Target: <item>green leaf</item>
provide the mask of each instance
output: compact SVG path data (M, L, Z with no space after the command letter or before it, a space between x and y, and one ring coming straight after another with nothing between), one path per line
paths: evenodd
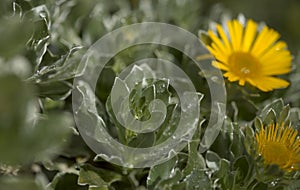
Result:
M203 157L198 151L199 143L200 143L201 129L201 125L203 124L204 120L202 120L199 124L197 129L194 135L192 140L188 145L188 160L184 169L183 172L185 176L189 175L193 170L198 169L205 169L206 167L205 159Z
M275 111L271 108L271 109L267 111L266 118L265 116L263 123L264 121L264 124L268 126L269 125L273 123L276 123L276 115Z
M216 179L218 179L218 184L220 184L222 189L231 189L233 185L234 181L234 177L232 173L231 174L230 162L228 160L222 159L221 159L219 163L219 170L214 174Z
M121 181L122 180L122 176L119 174L113 171L101 168L97 168L91 165L87 164L86 164L82 166L81 165L79 174L78 183L81 185L89 185L91 190L91 187L95 187L104 189L111 185L113 183L117 181Z
M26 136L26 139L27 143L24 142L24 146L26 145L32 148L32 154L37 160L42 160L46 157L50 157L57 154L61 151L63 147L65 147L69 139L74 124L73 120L72 115L66 112L54 112L56 113L51 113L39 120L29 136Z
M249 173L250 168L248 160L246 156L242 156L238 158L233 162L233 171L237 171L237 173L235 177L235 183L240 183L246 178Z
M185 180L187 183L187 189L190 190L211 190L212 188L210 181L208 177L205 173L205 170L194 170L191 174L186 177Z
M167 106L167 114L165 120L161 126L159 128L156 134L156 144L162 143L163 142L171 136L174 132L175 131L180 118L180 112L177 104L171 104Z
M284 107L280 113L279 117L278 118L278 123L280 124L285 123L288 118L290 114L290 107L291 106L288 105L284 106Z
M77 184L78 179L78 175L71 173L58 173L54 178L50 184L49 185L47 189L48 190L88 190L87 186L81 186Z
M232 138L231 142L230 147L229 146L231 152L235 158L238 157L244 153L244 149L242 141L243 137L244 139L242 132L240 130L240 126L236 124L232 124L233 126L233 133L231 134Z
M38 83L36 84L38 91L40 97L47 97L56 100L63 100L70 96L71 95L72 85L71 83L64 81L60 81L58 82L42 83Z
M44 98L46 99L41 99L42 105L42 107L43 111L47 112L49 110L56 110L56 109L58 110L63 108L65 103L64 101L60 100L53 100L49 98Z
M65 148L64 148L61 154L66 157L69 158L79 158L86 159L90 158L93 153L86 144L83 140L81 136L78 134L74 135L72 135L71 140L70 138L69 145Z
M137 134L128 144L129 146L137 148L144 148L153 146L155 142L155 133L151 132L153 133L145 133Z
M177 162L177 158L176 156L171 159L161 164L151 167L149 173L147 180L147 186L149 190L155 189L157 184L161 181L169 178L172 177L172 171L175 167Z
M110 68L104 68L102 71L100 76L99 77L96 88L96 94L100 101L104 102L108 99L109 99L108 97L110 93L112 87L116 78L116 73Z
M297 126L300 119L300 109L298 108L291 108L289 118L290 122L296 126Z
M49 30L51 26L50 17L48 8L44 5L42 5L35 7L30 7L32 8L24 13L24 18L31 21L33 30L34 30L31 39L26 43L29 48L28 54L35 67L35 71L37 71L46 53L47 47L49 45L50 37L50 32Z
M70 79L81 74L84 68L80 67L80 63L83 56L86 51L85 49L80 46L75 46L71 48L70 49L66 54L60 56L61 58L47 66L43 66L35 75L30 78L31 81L36 81L39 83L45 83L62 81Z
M183 177L182 171L178 168L175 168L172 173L172 176L170 178L162 180L156 185L156 188L161 187L163 189L168 189L168 187L172 189L172 188L176 188L173 186L182 187L186 187L186 186L185 182L184 184L178 184L180 180L181 181Z
M262 120L258 117L256 117L254 121L254 125L256 130L261 130L263 128L263 124Z
M198 33L199 39L200 37L201 42L208 46L210 46L212 42L212 40L208 35L206 31L200 30Z
M232 140L234 132L234 126L230 118L227 117L224 121L222 125L221 130L218 135L216 139L210 148L211 151L219 153L218 154L218 156L223 158L230 159L232 153L229 151L228 151L232 143Z
M244 130L245 136L244 140L243 138L245 148L248 154L253 155L255 155L255 141L256 143L255 137L255 133L253 129L249 126L246 126Z
M206 163L208 167L209 168L216 171L219 170L219 166L220 158L217 153L208 150L206 154Z
M279 115L282 110L284 106L284 103L282 99L280 98L281 99L277 99L272 102L264 107L260 114L261 117L264 121L272 108L273 111L275 116L279 116Z

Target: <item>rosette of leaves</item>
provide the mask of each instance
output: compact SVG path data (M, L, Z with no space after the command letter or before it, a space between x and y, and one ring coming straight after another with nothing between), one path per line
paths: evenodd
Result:
M135 80L139 80L135 84L127 99L125 97L124 101L129 101L129 111L124 106L120 106L119 113L114 113L112 106L111 95L107 98L106 106L110 119L109 129L110 134L118 139L122 143L129 146L142 148L149 147L164 141L171 136L176 129L176 126L180 118L180 109L178 97L176 93L169 83L169 79L160 79L156 78L155 74L147 64L141 64L143 65L133 67L131 71L123 81L117 77L112 88L117 88L121 86L127 86L127 83L131 83ZM150 103L156 99L161 100L166 106L166 116L164 121L157 131L142 133L138 133L128 129L129 128L121 125L115 114L123 113L123 117L127 117L129 113L136 119L140 121L145 121L149 120L151 116L150 109Z
M109 116L109 120L105 120L106 128L110 135L126 146L141 148L150 147L163 142L170 138L176 129L180 118L180 101L175 91L170 84L168 79L158 78L153 70L146 64L142 64L133 66L124 79L121 74L116 78L113 87L112 94L107 98L106 105L106 110ZM136 169L120 167L106 162L98 156L94 160L93 166L85 164L82 166L79 175L79 185L89 185L90 190L94 188L113 189L172 189L187 189L185 190L198 189L203 187L210 189L211 185L205 172L205 164L204 159L197 149L198 149L200 138L200 127L203 121L199 121L199 129L197 130L193 139L183 151L166 162L150 168L140 169ZM154 132L138 133L128 129L128 126L123 126L117 118L116 114L122 114L120 118L125 118L130 114L136 119L142 121L147 121L151 116L151 102L158 99L166 106L164 122ZM117 94L125 99L118 104L118 110L113 110L113 96ZM131 91L127 94L121 90L127 85L130 86ZM128 103L130 106L122 106ZM201 98L199 95L199 103Z

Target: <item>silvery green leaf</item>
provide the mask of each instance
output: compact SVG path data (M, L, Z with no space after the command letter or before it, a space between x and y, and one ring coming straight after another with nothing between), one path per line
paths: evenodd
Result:
M225 159L221 159L219 163L220 167L220 168L215 174L217 179L218 179L217 183L219 184L222 189L231 189L234 184L234 176L232 172L231 171L231 165L229 161Z
M212 40L208 35L206 31L200 30L199 29L198 35L202 43L209 46L210 44L211 46Z
M279 117L277 119L278 124L280 124L285 123L288 118L289 118L290 112L290 107L291 106L288 105L284 106L284 107L280 113Z
M199 143L200 141L201 131L201 127L204 122L204 120L203 120L199 122L199 125L191 141L188 145L188 159L186 165L186 166L183 171L184 175L189 175L192 171L197 169L202 170L200 169L204 170L206 167L205 159L204 159L203 155L198 152Z
M265 117L263 122L265 123L263 124L270 125L272 122L273 124L276 123L276 115L275 111L271 108L265 113L267 113Z
M246 150L249 154L254 155L255 153L255 144L253 143L257 142L255 140L255 133L253 129L249 126L246 126L244 130L244 132L245 136L243 140L245 141L243 142Z
M97 168L89 164L86 164L82 166L81 165L79 174L78 183L80 185L89 185L91 190L91 188L108 188L108 186L114 182L119 181L121 181L123 177L119 174L113 171L108 170L100 168Z
M257 116L254 120L254 125L257 130L261 130L263 126L263 124L262 120L258 117Z
M58 81L56 82L44 83L40 83L36 84L37 88L38 91L41 97L47 97L56 100L64 100L69 96L71 95L72 85L71 83L64 81Z
M265 119L269 113L269 110L272 109L274 113L275 116L279 116L279 115L282 110L284 106L284 103L282 99L280 98L281 99L277 99L272 102L264 107L261 112L260 115L263 120L265 120Z
M187 189L190 190L208 190L212 189L212 186L209 177L206 175L205 170L196 170L198 169L194 170L185 178L185 180L187 184Z
M247 176L248 176L250 171L250 167L249 162L246 156L239 156L241 157L237 157L233 163L233 171L235 171L238 173L235 176L235 183L240 183L244 181Z
M207 167L215 171L219 170L219 162L221 158L214 152L208 150L205 157L206 159L206 161Z
M150 168L149 174L147 178L147 186L149 190L154 190L156 189L156 185L162 180L164 180L172 177L174 170L174 169L176 166L177 161L177 157L176 156L164 163L154 166Z

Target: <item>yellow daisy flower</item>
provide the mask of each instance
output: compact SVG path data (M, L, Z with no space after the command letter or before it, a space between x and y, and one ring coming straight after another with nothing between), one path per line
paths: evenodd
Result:
M258 153L263 157L265 165L272 165L270 164L278 165L282 170L289 171L294 171L300 169L300 140L298 137L298 131L290 127L282 125L282 126L272 124L261 129L256 135L256 139L258 147Z
M206 46L217 61L213 61L213 65L218 68L225 71L224 76L227 77L230 82L238 81L239 85L243 86L247 82L256 87L262 91L270 91L277 88L285 88L290 84L283 79L272 77L275 75L285 74L291 71L291 67L292 55L287 49L286 43L278 40L280 36L279 33L265 26L259 32L258 28L258 24L249 19L244 27L238 20L227 21L227 26L223 28L220 24L216 24L217 34L210 30L207 32L212 41L212 43Z

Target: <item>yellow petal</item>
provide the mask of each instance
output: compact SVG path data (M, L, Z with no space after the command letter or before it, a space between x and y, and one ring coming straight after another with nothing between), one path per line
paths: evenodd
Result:
M227 24L229 30L230 38L233 50L237 50L236 51L240 49L241 41L242 40L243 28L241 24L236 20L232 20L234 21L229 21Z
M247 79L248 82L252 85L265 92L275 90L273 89L286 88L289 84L290 83L282 79L268 76L261 76L263 77L251 78Z
M217 30L222 40L223 41L226 48L229 54L230 52L231 54L231 46L229 42L228 38L223 29L221 26L221 25L218 24L217 26Z
M227 66L222 63L217 61L213 61L212 64L213 66L222 70L226 71L230 70L228 68L228 66Z
M245 51L249 51L249 50L253 43L254 38L257 32L257 24L251 20L250 19L247 23L245 30L245 34L243 39L242 50Z
M241 23L236 20L235 20L233 24L234 30L235 30L236 46L237 49L241 49L242 40L243 34L243 27Z
M218 60L222 62L226 62L227 61L227 57L222 53L221 54L218 50L214 49L214 45L213 43L213 47L206 46L208 47L206 48L210 51L211 55L212 53L214 57Z
M230 72L226 72L224 75L224 77L227 77L230 82L234 82L239 80L240 78L239 77L235 75Z
M229 31L230 39L232 46L233 50L237 50L237 44L235 36L235 32L233 26L233 21L228 21L227 26Z
M269 60L274 58L275 55L275 57L280 56L282 56L279 54L285 51L287 51L286 48L287 47L286 43L285 43L281 41L280 41L278 42L272 46L269 50L264 53L263 55L259 56L262 61L264 62L269 61Z
M280 35L275 31L265 26L261 32L260 33L255 42L251 51L254 55L261 56L261 54L265 51L278 39Z
M224 45L218 37L210 30L208 32L209 37L212 39L213 43L212 45L215 44L216 48L223 53L226 53L227 52L225 47Z

